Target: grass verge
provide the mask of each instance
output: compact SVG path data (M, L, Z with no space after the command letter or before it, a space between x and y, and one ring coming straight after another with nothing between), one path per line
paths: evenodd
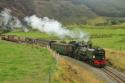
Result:
M54 71L56 61L55 60L46 48L38 48L28 45L24 45L18 44L2 41L0 39L0 83L47 83L49 78L50 73L53 74L53 69Z
M123 72L124 74L125 72L125 60L124 62L125 58L125 52L118 51L109 49L105 49L106 51L107 58L109 59L109 65L112 66L117 69Z

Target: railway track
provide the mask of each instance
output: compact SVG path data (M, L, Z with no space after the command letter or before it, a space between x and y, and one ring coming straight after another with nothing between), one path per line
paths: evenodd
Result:
M110 67L104 67L106 68L102 68L102 71L113 80L114 80L118 83L125 83L125 76L124 76L119 72L115 70Z

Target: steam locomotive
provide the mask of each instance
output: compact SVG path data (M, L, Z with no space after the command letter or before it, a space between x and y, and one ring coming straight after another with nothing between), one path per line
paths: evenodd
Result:
M89 43L81 42L83 43L77 42L73 41L75 42L64 43L52 42L50 44L50 48L51 48L57 52L62 55L66 55L73 58L83 61L84 61L94 66L99 67L104 67L106 64L105 54L105 50L103 48L97 47L92 47L92 44L88 42Z
M63 41L59 42L55 41L51 41L43 39L35 39L27 37L21 37L13 35L2 35L1 38L2 40L13 41L11 42L21 43L36 44L34 45L45 46L43 47L47 46L51 46L49 47L58 53L62 55L64 55L74 58L78 60L84 61L94 66L99 67L103 67L105 66L107 62L106 61L105 54L105 50L103 48L97 47L92 46L92 43L90 42L80 42L72 41L68 43L67 43Z

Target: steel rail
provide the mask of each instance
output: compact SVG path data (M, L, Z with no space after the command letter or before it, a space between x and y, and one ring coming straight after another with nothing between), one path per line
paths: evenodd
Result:
M109 77L110 75L110 79L111 78L118 82L119 83L125 83L125 78L123 78L118 75L114 72L113 73L110 69L106 68L102 68L103 73L104 71Z

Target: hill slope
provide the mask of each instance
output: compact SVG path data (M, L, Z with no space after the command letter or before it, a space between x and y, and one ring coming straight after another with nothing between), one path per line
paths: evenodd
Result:
M92 11L96 12L96 14L104 16L115 17L125 17L125 0L77 0L80 2L88 6ZM77 1L75 0L74 0L72 1Z
M71 23L73 22L78 23L84 23L87 21L85 20L96 18L97 16L112 17L125 17L125 1L123 0L1 0L0 3L0 10L1 10L6 7L9 8L15 12L13 14L21 18L27 15L37 14L37 15L41 17L46 16L51 17L49 18L54 18L63 22L68 23L66 22Z

